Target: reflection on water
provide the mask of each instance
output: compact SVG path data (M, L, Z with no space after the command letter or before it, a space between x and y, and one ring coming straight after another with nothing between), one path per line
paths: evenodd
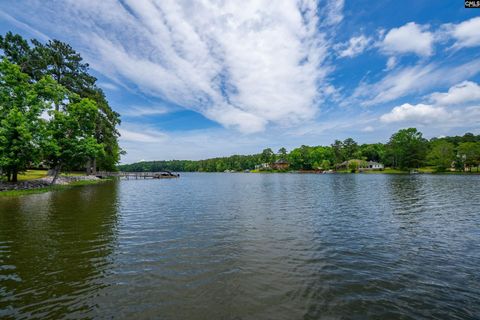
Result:
M20 318L37 317L68 317L144 319L419 319L475 319L480 313L480 214L477 206L480 181L479 176L314 175L262 174L184 174L180 180L134 180L15 199L0 199L0 315Z
M68 191L49 193L9 199L0 199L0 293L2 298L0 302L0 316L8 316L16 318L56 318L73 313L88 315L94 306L87 298L95 295L97 291L105 285L102 279L111 267L111 255L115 244L117 216L116 210L117 202L117 184L110 184L106 186L98 186L87 188L76 188Z

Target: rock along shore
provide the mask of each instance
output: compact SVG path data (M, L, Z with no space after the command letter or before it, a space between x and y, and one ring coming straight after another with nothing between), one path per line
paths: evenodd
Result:
M51 184L53 177L47 177L38 179L25 181L20 181L16 183L6 182L0 182L0 191L21 190L28 190L41 188L45 188L51 186ZM101 180L94 176L61 176L57 178L55 185L67 185L73 182L82 181L86 181Z

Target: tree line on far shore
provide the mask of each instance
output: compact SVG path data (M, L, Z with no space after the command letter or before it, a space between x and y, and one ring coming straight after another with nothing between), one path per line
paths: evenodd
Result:
M401 129L392 135L387 143L359 144L352 138L345 139L344 141L336 140L329 146L309 146L303 145L288 152L285 148L280 148L276 153L270 148L265 149L260 153L252 155L236 155L196 161L186 160L156 161L147 161L118 166L121 171L150 172L166 170L182 172L222 172L226 170L244 171L254 169L256 165L264 163L273 163L278 160L283 160L289 162L289 170L314 170L320 168L325 170L337 168L340 163L354 159L378 162L395 169L405 170L427 166L433 166L439 172L448 170L467 171L477 168L480 164L480 135L468 133L462 136L455 136L427 139L415 128Z
M118 143L119 134L116 128L120 123L120 116L110 107L103 91L96 84L97 79L90 74L88 64L84 63L82 57L68 44L55 40L49 40L46 44L34 39L30 43L19 35L9 32L0 38L0 178L15 182L19 173L33 166L45 166L52 169L55 181L61 171L82 169L93 170L97 168L114 171L122 153Z

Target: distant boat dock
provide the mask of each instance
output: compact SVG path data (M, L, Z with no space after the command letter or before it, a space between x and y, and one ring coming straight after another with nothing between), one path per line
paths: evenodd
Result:
M149 178L154 179L162 179L179 178L180 176L179 174L173 173L169 171L147 172L113 172L99 171L94 175L100 178L106 178L113 177L129 179L145 179Z

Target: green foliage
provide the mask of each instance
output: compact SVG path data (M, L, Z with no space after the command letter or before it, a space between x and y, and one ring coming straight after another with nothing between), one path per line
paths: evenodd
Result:
M348 169L353 173L355 173L357 170L358 172L359 166L358 162L354 161L349 161L348 165Z
M357 158L364 158L368 161L383 162L385 159L386 152L385 147L385 145L381 143L376 143L374 144L364 144L359 147L357 154Z
M34 69L32 65L34 64L36 60L32 58L32 52L28 42L19 35L11 32L7 32L5 36L0 36L0 49L2 49L6 58L13 64L16 64L20 69L22 73L31 74L33 69Z
M29 82L38 84L41 97L52 102L56 111L61 111L66 107L64 97L68 95L78 101L83 98L87 98L95 102L97 106L97 115L94 122L95 126L94 136L98 143L102 145L103 151L93 160L101 169L114 170L120 159L120 155L124 153L118 145L119 133L116 128L120 123L120 115L112 110L108 103L102 90L96 86L96 78L89 74L89 65L84 63L82 57L69 45L57 40L51 40L44 44L35 39L31 41L32 46L19 35L8 32L4 37L0 36L0 47L3 51L3 57L7 59L12 63L18 65L21 71L26 74ZM67 104L73 101L68 99Z
M20 36L10 32L0 38L0 47L3 59L0 63L0 172L9 180L16 181L18 173L32 165L41 162L56 170L55 178L61 170L83 168L87 162L93 160L104 169L114 170L122 152L118 144L119 133L116 128L120 121L119 115L110 108L102 90L95 85L96 79L89 74L88 65L83 62L81 56L67 44L53 39L45 44L32 39L32 47Z
M287 158L288 153L286 149L287 148L282 147L278 150L277 157L278 155L278 159L282 160L286 160Z
M18 172L26 169L30 163L38 158L40 152L39 148L41 136L41 122L39 117L44 107L41 100L37 95L35 85L28 82L28 76L20 72L20 68L4 59L0 64L0 168L7 173L8 180L17 181Z
M388 155L391 159L393 167L402 169L411 168L418 168L423 164L426 158L427 148L427 140L423 138L422 133L415 128L409 128L407 129L403 129L392 135L387 146Z
M334 156L334 162L336 163L340 163L344 161L345 159L344 153L343 150L343 145L342 141L338 140L335 140L333 144L331 146Z
M33 46L31 55L34 56L35 63L33 67L34 71L31 75L35 80L39 80L45 76L51 76L56 82L60 84L68 90L74 93L81 95L85 90L94 86L96 79L88 73L88 64L82 62L82 58L70 45L57 40L49 40L45 45L34 39L32 42Z
M327 170L331 168L331 164L329 160L326 159L322 161L321 164L321 168L325 170Z
M95 103L88 99L83 99L78 102L68 104L64 111L50 111L52 118L47 124L45 132L45 139L43 144L44 156L48 163L53 167L64 169L72 169L82 165L90 158L98 156L103 150L103 146L94 138L95 120L98 111Z
M463 163L465 170L471 170L471 167L478 167L480 164L480 142L463 142L459 144L457 149L458 155L458 159Z
M432 142L431 143L431 149L428 155L428 159L432 165L436 166L438 171L444 171L451 166L455 158L454 149L454 145L448 141L442 140L437 140Z
M354 143L350 141L346 143L338 140L330 146L303 146L293 149L289 154L285 148L281 148L277 154L277 158L287 160L290 166L288 170L309 170L321 168L325 170L336 167L339 153L343 157L347 154L352 154L358 160L349 159L348 169L357 171L361 167L366 167L366 161L375 161L390 165L403 161L403 168L398 164L397 169L387 168L381 172L390 173L408 173L409 166L415 167L425 165L427 160L439 171L449 167L451 163L449 137L438 139L434 139L430 142L422 138L422 134L415 129L405 129L394 134L389 144L376 143L372 144L364 144L353 148ZM197 161L182 160L142 162L119 166L120 171L160 171L164 170L179 171L221 172L227 170L234 170L238 171L254 169L256 165L271 161L273 152L269 149L265 149L262 153L258 154L241 156L235 155L228 157L215 158ZM469 144L464 144L460 150L469 158L475 159L476 149ZM480 140L480 136L473 136L467 135L468 139ZM459 161L461 170L464 168L464 163ZM346 144L350 151L343 150ZM458 154L455 146L453 154ZM455 157L455 163L457 163L458 157ZM436 169L429 168L430 172ZM429 150L427 159L427 150Z
M261 158L264 163L271 163L275 162L275 155L271 148L266 148L268 149L264 149L261 154Z
M185 160L159 161L148 161L118 166L118 169L122 171L143 172L151 172L167 170L169 171L186 172L221 172L225 170L234 170L239 171L256 168L254 166L263 162L261 154L254 155L234 155L229 157L215 158L197 161Z
M358 145L352 138L348 138L344 140L342 144L343 148L343 149L342 153L346 160L356 157L358 149Z

